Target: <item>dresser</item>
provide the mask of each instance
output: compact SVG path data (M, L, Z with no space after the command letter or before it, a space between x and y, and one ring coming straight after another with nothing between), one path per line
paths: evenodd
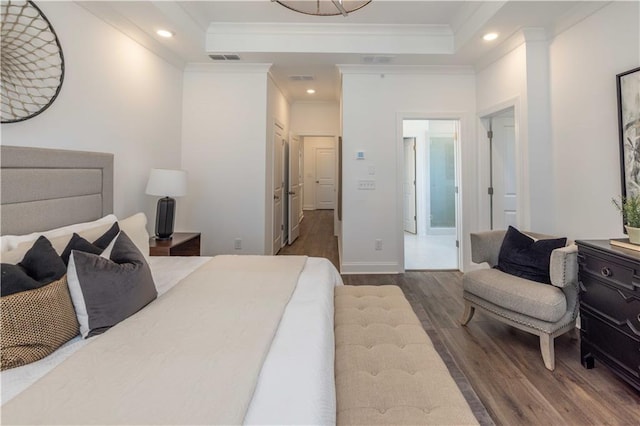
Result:
M611 246L608 240L585 240L576 242L578 248L580 317L581 321L581 363L586 368L594 368L596 360L607 366L620 377L640 391L640 252Z

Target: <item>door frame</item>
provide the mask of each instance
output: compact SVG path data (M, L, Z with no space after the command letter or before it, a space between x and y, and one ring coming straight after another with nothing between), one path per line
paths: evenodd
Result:
M413 149L413 210L414 214L413 223L413 227L415 228L415 232L407 231L405 225L403 229L406 232L412 233L416 235L418 234L417 215L417 160L416 147L417 143L415 137L403 137L403 144L408 141L406 140L411 138L413 146L409 149ZM403 153L405 156L405 163L406 161L406 144L403 148ZM406 211L404 211L404 203L403 206L403 225ZM405 181L406 179L406 168L404 169L405 175ZM403 191L404 193L404 186Z
M276 201L275 197L276 185L276 178L275 174L277 169L276 165L278 160L276 156L276 144L282 141L286 142L287 136L285 132L284 124L278 120L274 120L272 128L272 166L271 205L272 218L271 222L275 225L275 220L276 214L275 209ZM279 250L287 243L284 240L284 230L273 226L270 242L271 252L272 255L276 255ZM283 185L281 197L282 213L282 225L284 225L284 216L285 212L284 203L284 193L286 192L284 188L284 174L285 167L284 162L286 158L285 155L285 147L283 147L281 159L282 163ZM280 247L276 250L274 245L278 232L280 235ZM281 133L281 140L277 140L276 135L276 127L280 129Z
M334 142L333 146L335 150L335 160L336 158L335 172L336 176L334 181L337 186L339 184L340 166L341 153L339 151L341 147L339 143L339 136L334 134L318 133L311 133L301 133L297 134L300 139L302 147L301 150L303 153L303 162L302 167L304 180L306 181L304 166L304 160L306 151L306 139L310 137L321 137L332 138ZM341 232L341 222L338 216L338 197L340 192L336 186L335 197L334 220L334 236L338 236ZM301 204L304 208L304 199Z
M319 210L323 209L319 206L318 195L319 192L318 189L319 180L318 175L318 160L319 156L318 153L324 150L333 152L333 187L334 189L332 198L333 206L334 211L337 207L336 186L336 178L337 174L336 167L336 151L335 147L315 147L314 150L314 176L316 185L314 191L314 210Z
M529 178L527 162L527 148L525 140L521 137L520 126L521 102L519 96L496 104L477 113L478 121L478 135L479 147L477 152L478 162L478 218L481 229L489 229L490 219L489 197L487 195L487 189L489 185L489 172L488 168L489 160L487 132L489 128L489 120L492 116L497 115L510 107L514 109L515 151L516 195L517 224L520 229L530 229L529 200Z
M464 263L463 255L465 246L462 239L463 231L463 199L462 160L461 141L464 136L463 132L468 121L468 114L461 112L448 113L444 112L397 112L396 117L396 128L397 132L396 141L396 225L397 262L400 274L405 272L404 222L404 199L403 194L404 172L404 148L403 121L408 120L447 120L458 121L459 134L455 142L455 160L456 168L455 172L457 189L455 206L456 226L456 239L459 243L457 249L457 266L461 271Z

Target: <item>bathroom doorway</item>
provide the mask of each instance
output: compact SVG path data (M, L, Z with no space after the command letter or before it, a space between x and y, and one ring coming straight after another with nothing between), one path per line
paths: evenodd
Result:
M459 130L460 125L459 120L403 119L404 176L403 187L404 260L405 270L443 270L458 269L458 234L457 211L458 205L457 162Z

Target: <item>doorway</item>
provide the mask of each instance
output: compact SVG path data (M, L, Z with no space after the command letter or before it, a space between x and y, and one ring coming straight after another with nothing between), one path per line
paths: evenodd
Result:
M303 206L304 210L334 209L336 205L336 162L335 137L305 136L303 140L304 175L303 182L304 189L303 194Z
M511 107L483 118L483 122L487 130L487 137L489 144L489 188L487 192L489 199L489 229L507 229L509 225L516 227L518 222L517 201L516 143L514 107Z
M404 254L404 270L437 270L458 269L458 233L457 214L458 202L457 179L459 120L429 119L403 119L404 176L403 192Z
M276 122L273 129L273 229L272 252L274 255L278 253L286 241L285 236L285 222L286 200L285 195L286 181L287 177L285 173L286 155L286 142L284 138L284 127L280 123Z

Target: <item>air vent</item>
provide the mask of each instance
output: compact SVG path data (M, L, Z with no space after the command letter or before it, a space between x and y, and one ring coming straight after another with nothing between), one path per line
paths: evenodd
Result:
M363 56L362 59L365 64L388 64L392 62L394 58L394 56L382 55L370 55L368 56Z
M236 60L240 60L240 59L239 55L235 54L210 54L209 56L212 60L217 61L227 61L232 60L230 61Z
M314 77L310 75L291 75L288 77L290 81L313 81L314 79Z

